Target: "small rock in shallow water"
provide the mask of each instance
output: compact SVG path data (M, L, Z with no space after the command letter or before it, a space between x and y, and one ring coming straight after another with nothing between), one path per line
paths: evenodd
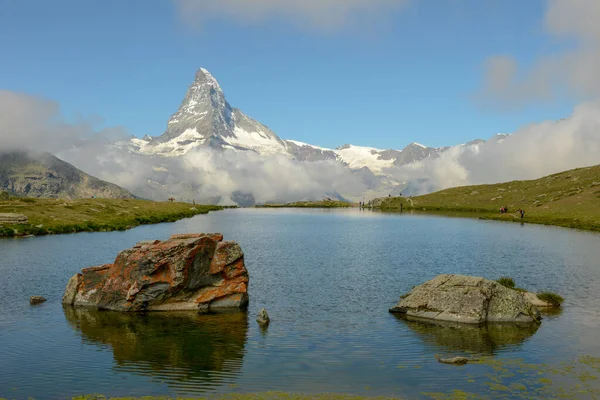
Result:
M265 308L262 308L258 315L256 320L259 325L264 326L268 326L270 322L270 319L267 312Z
M42 303L46 301L47 301L47 299L41 296L31 296L30 299L30 304L33 305Z
M463 365L468 363L469 359L465 357L458 356L451 358L437 358L440 363L452 364L459 365Z

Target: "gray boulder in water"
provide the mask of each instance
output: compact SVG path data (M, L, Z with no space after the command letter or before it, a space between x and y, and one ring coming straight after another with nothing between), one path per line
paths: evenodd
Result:
M390 312L399 313L418 318L476 324L487 322L537 322L541 320L540 311L524 297L522 293L505 287L494 281L479 277L443 274L414 288L402 297L397 305L391 308Z

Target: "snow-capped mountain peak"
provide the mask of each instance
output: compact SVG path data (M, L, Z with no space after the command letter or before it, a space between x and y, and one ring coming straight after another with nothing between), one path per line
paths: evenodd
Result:
M132 138L127 142L127 146L132 152L168 157L182 155L201 147L207 147L218 150L251 151L264 156L281 155L300 161L331 161L345 163L350 169L357 170L367 167L372 173L385 175L388 169L436 156L446 148L431 148L415 142L411 143L401 150L384 150L372 147L358 146L347 144L334 149L325 148L294 140L282 140L266 126L252 119L241 111L230 106L217 80L207 69L200 68L196 73L177 112L173 114L168 122L166 131L161 136L153 138L147 136L142 139Z
M214 88L214 89L222 92L222 90L218 82L211 73L207 70L203 68L201 68L196 72L195 79L195 83L200 85L205 84L209 85Z
M282 154L288 155L285 144L278 136L265 126L247 116L239 110L232 108L226 100L225 96L218 82L208 70L201 68L196 72L194 80L190 86L178 110L169 120L164 134L152 140L145 139L132 139L129 144L132 151L144 154L164 156L176 156L184 154L196 148L203 146L220 149L230 149L238 151L251 150L263 155Z

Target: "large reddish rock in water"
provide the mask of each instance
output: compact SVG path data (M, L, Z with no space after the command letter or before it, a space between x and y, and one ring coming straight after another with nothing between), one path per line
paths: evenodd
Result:
M69 280L63 299L63 304L77 306L85 306L118 311L151 311L196 310L202 312L232 309L245 309L248 302L247 290L249 278L244 263L244 255L239 245L234 242L223 242L222 234L177 234L165 241L147 241L136 244L133 248L121 251L112 264L86 268Z

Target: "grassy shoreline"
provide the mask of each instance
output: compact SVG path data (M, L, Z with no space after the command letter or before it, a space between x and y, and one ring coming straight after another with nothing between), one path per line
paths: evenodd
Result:
M15 237L33 235L57 234L81 232L125 230L144 224L151 224L165 222L171 222L222 209L218 206L200 205L178 202L156 202L147 200L129 199L77 199L73 200L61 199L9 197L0 201L0 213L11 213L22 214L28 217L28 222L24 224L0 224L0 237Z
M373 209L384 211L398 211L402 210L429 213L462 213L485 220L532 223L536 224L557 226L592 231L600 231L600 166L570 170L535 180L523 181L515 181L497 184L456 187L421 196L380 198L372 201ZM509 213L501 214L499 211L501 206L508 206ZM522 219L516 210L525 209L525 215Z
M282 204L268 204L258 205L254 208L344 208L357 207L357 204L347 202L330 200L324 200L320 201L301 201Z

